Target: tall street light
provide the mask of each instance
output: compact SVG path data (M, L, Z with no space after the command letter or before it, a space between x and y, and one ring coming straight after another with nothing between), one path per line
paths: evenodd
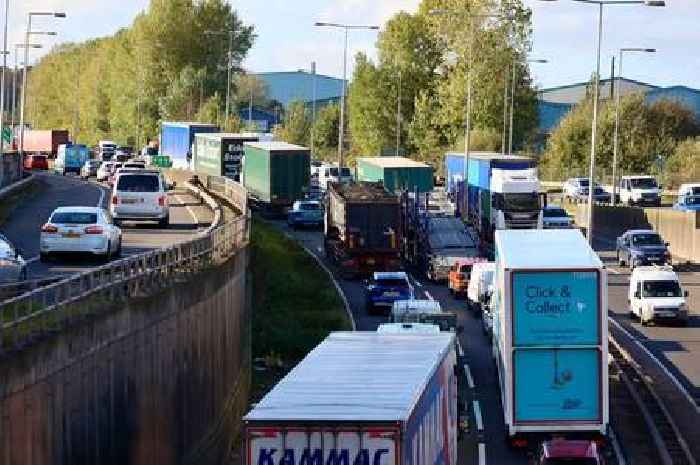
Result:
M345 122L345 107L347 80L347 63L348 41L348 36L349 30L379 30L379 27L374 25L351 25L335 23L321 22L316 22L313 26L320 27L328 27L342 29L344 30L344 43L343 66L343 76L341 98L338 149L338 163L339 171L343 166L343 149Z
M612 181L613 185L612 200L613 205L617 205L617 169L619 145L620 106L622 70L623 56L624 52L656 53L656 49L652 48L620 48L619 53L618 79L613 81L615 88L616 103L615 112L614 148L613 157L613 177Z
M228 31L205 31L205 35L216 36L228 36L228 49L227 72L226 100L225 111L225 124L228 124L229 119L230 105L230 99L231 73L233 65L233 54L232 50L233 46L233 40L235 31L230 30Z
M439 9L433 9L429 11L429 15L436 16L458 16L467 17L469 22L468 29L467 70L467 90L466 113L465 136L465 145L464 149L465 157L463 178L468 197L468 169L470 150L471 117L472 95L472 63L473 19L503 18L501 14L476 14L468 11ZM465 202L465 208L464 216L467 221L469 217L468 202Z
M512 64L512 87L510 99L509 132L509 137L508 152L511 156L513 152L514 117L514 105L516 85L516 80L517 62L514 60ZM549 61L545 59L527 59L527 63L545 64Z
M17 122L17 76L20 65L24 67L24 62L19 62L18 60L20 51L19 49L27 47L27 44L21 43L19 44L15 44L15 52L14 69L12 78L13 78L12 85L13 83L12 102L12 110L11 114L12 120L11 119L13 128ZM35 43L36 44L28 44L28 48L40 49L43 45Z
M4 124L5 102L5 79L7 64L7 55L9 54L8 47L8 29L9 7L9 0L6 0L4 8L4 20L3 43L2 53L3 57L3 65L0 80L0 164L2 164L2 159L4 152ZM2 173L0 173L0 181L2 178Z
M597 5L599 10L598 25L597 52L597 63L594 78L593 113L591 139L591 150L589 174L589 185L587 213L587 237L589 244L592 244L593 236L593 200L597 131L598 106L599 94L600 68L603 19L603 5L642 5L652 7L661 7L665 6L665 1L661 0L570 0L576 2ZM539 0L542 1L558 1L556 0Z
M25 113L26 101L27 71L29 64L30 37L33 35L56 35L56 32L33 32L31 29L32 18L35 16L49 16L57 18L65 18L66 14L62 12L29 12L24 47L25 51L22 88L20 115L20 156L23 156L24 152Z

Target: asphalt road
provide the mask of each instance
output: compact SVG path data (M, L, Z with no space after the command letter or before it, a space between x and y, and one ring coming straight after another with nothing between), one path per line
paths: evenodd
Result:
M460 341L473 382L473 389L467 380L463 380L466 401L464 410L468 419L468 430L460 442L459 465L477 464L522 465L529 463L527 457L523 452L512 450L506 446L505 428L500 400L500 392L495 364L491 352L490 342L483 332L480 319L467 310L464 300L456 300L449 293L446 286L427 282L421 277L412 276L417 299L437 299L444 309L456 312L464 331L460 336ZM387 317L368 315L365 309L363 281L352 281L337 279L350 305L358 330L375 331L378 325L387 321ZM292 230L282 221L277 221L277 226L325 261L322 232L315 230ZM476 409L481 413L481 423L477 420ZM479 461L481 452L484 462ZM479 443L484 445L480 452Z
M40 185L39 194L30 200L16 207L0 230L21 250L28 263L28 279L40 279L77 273L102 264L92 257L60 257L49 263L41 263L38 258L40 230L54 209L61 206L98 206L107 207L110 197L110 188L92 180L86 181L76 177L62 176L43 173L37 174ZM159 229L154 225L145 223L123 226L123 256L135 254L184 241L205 228L212 222L212 212L185 190L176 190L169 193L170 209L170 226L166 229Z
M686 327L679 326L672 323L664 323L643 327L636 318L630 317L627 299L630 276L630 269L617 266L616 256L610 239L602 239L595 244L600 256L609 269L608 281L609 315L619 323L651 352L676 378L684 386L688 393L695 401L700 414L700 272L677 270L683 288L691 293L688 299L689 321Z

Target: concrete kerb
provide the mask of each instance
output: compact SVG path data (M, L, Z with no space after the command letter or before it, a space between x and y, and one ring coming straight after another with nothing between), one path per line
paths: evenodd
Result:
M29 176L0 190L0 200L12 194L16 191L29 184L33 182L37 178L33 175Z
M330 269L326 265L320 257L319 257L308 248L302 244L297 241L306 252L308 254L312 257L327 274L333 283L344 304L345 310L349 319L351 323L352 330L355 331L357 330L356 325L349 302L337 280Z
M196 197L202 200L214 213L214 217L211 225L201 234L206 235L219 226L222 220L222 207L209 193L197 186L187 181L184 184L187 189Z

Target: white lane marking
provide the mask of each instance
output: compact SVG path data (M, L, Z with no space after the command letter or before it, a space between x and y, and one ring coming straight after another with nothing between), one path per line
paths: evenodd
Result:
M630 333L618 322L611 317L608 317L608 320L627 336L653 360L665 374L676 386L683 394L688 402L695 408L696 412L700 413L700 406L697 405L694 399L680 382L663 364L660 360L636 338Z
M432 296L428 291L425 291L424 293L427 299L432 301L435 300Z
M106 194L106 190L101 188L99 189L100 193L100 196L97 205L98 208L102 208L104 199Z
M460 342L458 340L457 342L457 347L459 356L462 357L464 356L464 353Z
M179 195L173 195L178 202L179 202L182 207L183 205L193 220L193 224L196 226L200 225L199 224L198 220L196 215L190 206L184 201L182 199Z
M483 443L479 443L478 446L478 464L481 465L486 465L486 445Z
M478 400L474 400L473 405L476 423L477 425L477 430L481 432L483 431L483 422L482 415L479 402Z
M422 287L424 286L418 281L418 280L414 278L414 282L415 282L417 286Z
M319 247L318 245L317 250L319 253L323 253L324 251L322 247L320 245Z
M470 389L474 389L475 387L474 381L472 375L470 368L468 364L464 364L464 370L467 378L467 382Z

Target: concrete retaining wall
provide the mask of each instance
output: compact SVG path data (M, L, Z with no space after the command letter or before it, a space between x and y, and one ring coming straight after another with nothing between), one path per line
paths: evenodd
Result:
M225 265L196 276L157 295L122 303L112 312L59 333L52 338L0 361L0 465L49 465L222 463L240 427L240 418L247 408L250 382L250 317L246 275L248 251L243 249Z
M19 181L23 175L23 165L21 157L16 153L5 153L4 155L0 154L0 178L0 189L6 187L15 182Z
M594 206L594 220L595 234L608 239L613 239L630 229L653 229L660 233L664 240L669 243L674 262L690 263L700 263L700 212L685 212L662 208L647 208L600 206ZM587 204L577 206L576 223L584 228L587 224Z

